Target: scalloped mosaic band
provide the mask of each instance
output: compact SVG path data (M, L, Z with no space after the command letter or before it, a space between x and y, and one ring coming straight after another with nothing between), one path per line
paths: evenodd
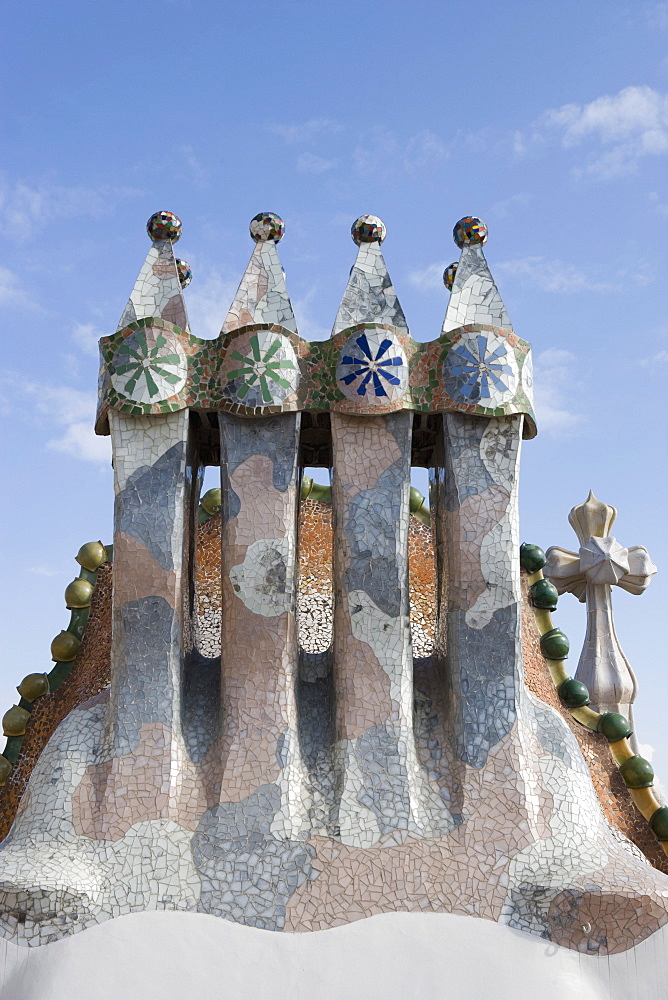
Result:
M151 317L133 322L100 342L103 364L97 433L108 433L107 407L133 415L159 414L190 408L206 411L226 411L245 416L310 410L365 414L390 413L401 409L422 412L459 412L488 417L523 414L528 417L526 437L535 435L530 345L510 330L470 323L427 343L416 342L401 329L382 323L360 323L339 332L327 341L309 342L277 324L248 324L210 341L197 338L163 320Z

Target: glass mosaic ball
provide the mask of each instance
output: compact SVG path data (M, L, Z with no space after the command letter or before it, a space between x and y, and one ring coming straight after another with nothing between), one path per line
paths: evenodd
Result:
M267 212L256 215L251 221L249 228L252 239L256 242L272 241L277 243L283 238L285 231L285 224L281 217L274 213Z
M184 289L192 282L193 273L188 263L184 260L177 258L175 260L180 284L182 289Z
M152 241L165 240L169 239L173 244L179 239L182 233L182 224L180 219L173 213L166 211L161 211L153 214L147 222L147 232Z
M386 227L380 218L372 215L365 215L358 218L353 224L351 228L351 234L353 239L356 244L376 242L382 243L386 236Z
M453 236L455 243L460 249L470 245L483 245L487 240L488 232L486 224L480 219L476 217L464 217L458 221L453 230Z
M453 262L444 270L443 277L443 281L445 286L448 291L452 290L453 285L458 265L458 262Z

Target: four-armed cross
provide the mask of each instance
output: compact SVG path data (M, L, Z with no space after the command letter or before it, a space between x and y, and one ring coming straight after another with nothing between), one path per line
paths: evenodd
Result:
M544 572L560 593L571 592L587 605L587 628L584 644L575 677L588 687L592 702L600 712L618 712L625 716L633 728L632 707L637 691L635 675L618 641L612 616L611 586L616 585L637 596L647 588L657 570L644 546L623 547L609 532L617 514L616 509L598 500L590 490L587 500L570 511L569 520L580 541L579 554L555 546L549 547Z

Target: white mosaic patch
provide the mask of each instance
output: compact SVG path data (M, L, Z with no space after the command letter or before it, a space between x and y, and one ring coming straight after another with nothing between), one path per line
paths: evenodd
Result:
M249 610L265 617L273 617L294 609L295 598L290 583L294 570L295 554L294 541L288 536L276 539L258 539L249 546L243 562L230 570L230 581L235 592Z
M488 266L481 245L469 245L464 247L456 271L449 303L441 332L446 333L465 325L475 323L506 328L510 328L511 324L504 304Z

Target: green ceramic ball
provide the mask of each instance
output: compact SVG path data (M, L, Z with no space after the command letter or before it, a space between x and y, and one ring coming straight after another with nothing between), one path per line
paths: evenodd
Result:
M652 816L649 822L650 827L660 841L668 841L668 806L663 806L656 810ZM1 763L2 758L0 758Z
M425 499L424 495L415 487L410 487L409 506L410 513L415 513L423 506Z
M51 646L51 655L53 660L57 662L69 662L75 659L80 646L80 640L70 632L66 631L62 631L53 640Z
M621 713L606 712L601 714L597 728L610 742L615 742L621 739L626 738L632 734L628 721Z
M65 600L67 609L75 609L90 607L93 591L93 585L88 581L81 578L76 578L67 587L65 593Z
M3 756L0 755L0 787L4 786L11 773L13 767L12 763Z
M558 627L550 630L541 636L540 643L542 652L547 658L557 660L566 659L569 653L570 645L568 638Z
M558 687L558 694L560 698L568 708L578 708L583 707L589 704L589 693L587 687L581 682L573 678L568 678Z
M201 505L207 513L212 515L220 512L222 501L221 489L217 488L214 488L207 491L201 498Z
M552 611L556 610L558 599L558 593L556 588L549 580L543 579L535 582L529 589L533 605L538 608Z
M627 786L631 788L641 788L648 787L653 784L654 776L654 772L650 762L638 755L636 755L623 762L620 766L620 771Z
M313 482L309 495L309 498L314 501L330 503L332 499L331 490L331 486L317 483L318 482Z
M30 712L18 706L14 705L4 715L2 719L3 734L8 737L20 736L24 734L26 729L26 725L30 717Z
M47 673L31 673L25 677L17 688L20 695L27 701L32 702L44 695L49 693L49 683Z
M542 549L536 545L524 543L520 546L520 563L522 567L527 573L532 574L543 568L546 564L546 556Z
M105 546L99 541L84 544L80 549L75 559L82 567L91 572L95 572L107 559Z

